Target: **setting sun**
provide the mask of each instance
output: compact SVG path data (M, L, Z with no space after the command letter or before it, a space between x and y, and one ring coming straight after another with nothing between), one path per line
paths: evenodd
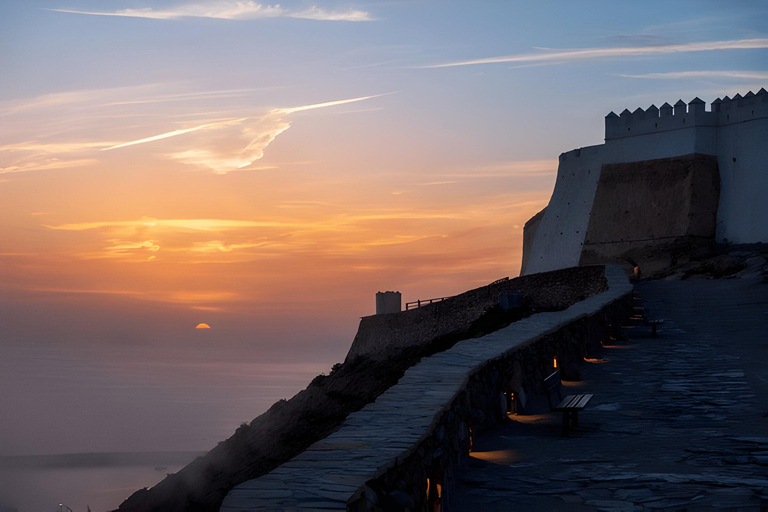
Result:
M196 329L209 329L212 327L206 323L199 323L196 327Z

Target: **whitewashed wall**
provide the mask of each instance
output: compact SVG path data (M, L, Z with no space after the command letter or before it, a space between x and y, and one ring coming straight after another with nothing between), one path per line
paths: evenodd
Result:
M531 274L578 265L602 165L673 157L694 153L717 155L721 179L721 192L718 211L717 242L744 243L768 242L768 94L762 88L759 94L713 102L712 111L706 111L704 102L696 99L686 105L679 101L674 108L665 104L660 111L654 105L646 111L638 108L633 114L626 110L619 117L612 113L606 117L606 143L570 151L561 155L556 185L548 206L537 229L523 274Z

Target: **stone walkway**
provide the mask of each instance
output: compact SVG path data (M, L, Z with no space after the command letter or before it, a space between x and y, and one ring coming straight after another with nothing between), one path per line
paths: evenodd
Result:
M512 420L478 437L468 463L459 471L459 484L452 497L453 510L516 511L562 510L577 511L641 511L645 510L692 511L768 511L768 295L768 284L759 279L744 279L646 282L635 287L645 307L666 320L655 339L643 324L625 330L629 341L618 341L603 350L603 361L584 364L582 381L563 388L566 393L594 392L595 396L580 417L580 425L570 439L560 438L560 415L550 414L545 404L537 403L539 414L511 416Z
M399 382L384 393L373 403L350 415L338 431L311 446L308 450L266 475L240 484L227 494L221 508L225 512L264 510L346 510L346 502L368 481L381 475L400 457L405 457L430 433L435 419L464 387L471 372L484 365L486 361L498 357L531 339L557 330L566 324L593 313L630 292L632 288L620 267L607 266L606 271L610 290L580 302L563 311L533 315L487 336L461 341L448 350L424 359L406 372Z

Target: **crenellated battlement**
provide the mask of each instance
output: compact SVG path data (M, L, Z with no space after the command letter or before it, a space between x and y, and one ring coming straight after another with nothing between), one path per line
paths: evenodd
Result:
M756 95L751 91L742 97L739 93L732 98L726 96L722 99L718 98L712 102L710 110L706 110L706 103L697 97L687 103L679 99L673 106L665 102L660 108L652 104L648 109L637 108L633 113L626 109L618 115L611 111L605 118L605 141L668 131L702 127L717 127L768 117L768 92L762 87Z

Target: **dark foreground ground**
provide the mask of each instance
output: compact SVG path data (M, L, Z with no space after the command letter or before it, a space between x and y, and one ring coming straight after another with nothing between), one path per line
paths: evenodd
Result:
M563 388L564 393L595 393L594 398L580 416L580 425L570 438L560 437L561 415L549 413L545 404L535 404L541 414L515 415L507 423L476 438L472 456L460 472L459 484L452 496L453 510L514 511L638 511L649 510L680 511L768 511L768 283L760 277L751 279L656 281L636 285L639 302L666 321L654 340L649 327L639 325L626 328L627 341L617 341L603 350L603 362L584 363L581 381Z

